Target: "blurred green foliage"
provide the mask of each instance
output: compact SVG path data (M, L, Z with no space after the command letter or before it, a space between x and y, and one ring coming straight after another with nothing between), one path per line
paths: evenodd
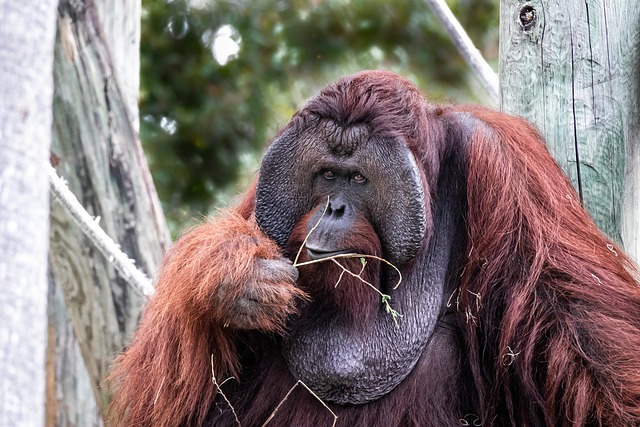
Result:
M170 226L174 232L190 222L194 211L206 214L212 206L226 201L239 177L244 176L244 186L257 166L257 158L268 140L314 92L339 76L363 69L381 68L394 70L413 80L436 101L474 101L482 91L445 33L440 23L423 0L388 1L384 0L212 0L207 4L184 0L143 0L141 70L141 136ZM498 0L449 0L449 4L474 42L489 59L497 60ZM224 43L240 49L236 55L216 60L213 47Z

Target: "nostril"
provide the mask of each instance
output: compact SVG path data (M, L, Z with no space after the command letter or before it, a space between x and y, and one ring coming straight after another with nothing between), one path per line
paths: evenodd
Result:
M327 216L340 218L344 216L346 208L346 205L343 203L330 202L327 208L326 212Z

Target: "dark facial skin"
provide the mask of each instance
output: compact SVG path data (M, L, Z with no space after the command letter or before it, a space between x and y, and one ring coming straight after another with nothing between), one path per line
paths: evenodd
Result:
M385 258L401 269L414 263L425 267L420 269L407 268L402 286L393 291L396 279L383 267L371 281L377 287L391 294L395 305L403 316L400 322L383 309L380 300L350 301L352 305L370 304L373 312L363 324L355 325L325 306L308 305L303 308L300 321L294 321L284 343L283 353L292 373L329 402L361 404L376 399L392 390L412 371L433 332L439 316L450 252L457 225L457 215L451 205L441 204L433 217L433 226L427 222L429 205L422 174L413 155L401 140L368 133L366 125L342 129L331 120L317 119L303 129L289 128L272 144L263 161L256 193L256 218L261 229L284 248L289 241L293 229L302 227L302 236L295 236L297 246L307 233L306 253L310 259L319 259L338 254L363 252ZM308 286L310 281L327 280L318 286L335 289L338 275L323 274L333 266L329 263L305 280L301 270L302 283ZM371 231L381 248L372 250ZM427 233L436 233L430 239Z
M332 207L330 216L322 219L318 232L311 236L311 248L324 252L341 251L354 248L343 247L355 218L363 218L373 227L382 243L383 256L400 268L416 255L425 235L427 224L427 208L421 175L412 153L400 142L371 135L358 127L358 133L348 128L341 131L332 121L318 120L306 129L289 128L272 144L263 161L256 193L256 218L261 229L283 247L288 241L294 226L305 215L313 211L312 224L317 223L329 199Z
M337 166L322 170L315 178L316 191L322 194L328 194L326 202L317 206L308 224L309 237L306 244L306 250L311 259L319 259L334 255L359 252L357 247L353 247L351 236L355 223L359 216L367 217L367 199L371 197L373 192L370 184L366 177L356 169Z

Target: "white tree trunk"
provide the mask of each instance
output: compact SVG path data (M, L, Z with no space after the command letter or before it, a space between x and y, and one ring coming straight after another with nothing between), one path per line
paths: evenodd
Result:
M55 0L39 0L35 2L17 2L13 0L0 0L0 120L0 426L42 426L44 422L45 382L45 348L47 340L47 272L49 193L45 166L48 160L51 137L51 109L53 89L53 49L55 30Z

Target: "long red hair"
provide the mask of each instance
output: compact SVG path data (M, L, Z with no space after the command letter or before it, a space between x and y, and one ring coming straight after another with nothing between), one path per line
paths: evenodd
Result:
M314 111L340 118L340 123L367 122L376 131L404 142L419 161L428 200L426 210L430 217L438 201L436 188L444 163L455 157L455 167L446 166L462 182L454 200L464 218L457 267L449 279L444 312L433 341L409 376L390 393L365 405L332 405L345 425L448 425L452 420L495 425L567 425L637 426L640 421L640 289L635 268L624 252L598 230L581 205L578 195L547 151L540 135L524 120L480 107L439 107L427 103L410 83L391 73L367 72L343 79L322 92L287 125L304 123L304 115ZM235 213L226 214L189 232L170 252L159 276L156 295L150 301L137 334L128 350L118 358L112 377L117 389L113 407L116 421L124 425L161 427L231 422L231 413L216 409L217 386L212 381L212 368L220 382L244 369L245 377L230 387L237 416L248 426L264 422L294 383L274 335L282 331L281 321L292 301L305 296L299 288L287 289L279 319L259 319L258 332L225 329L220 307L212 306L210 297L231 274L236 287L254 279L246 270L257 254L264 259L278 257L282 249L262 233L251 218L256 198L253 186ZM327 417L326 409L304 394L289 397L287 412L278 415L300 426L314 426ZM372 297L370 293L355 294L346 287L339 289L341 303ZM336 284L338 269L320 271L314 279ZM369 317L365 302L354 310L356 320ZM376 249L379 242L374 235L363 245ZM332 289L327 286L315 294L320 298ZM293 235L303 240L303 225ZM233 288L228 290L230 299L237 297ZM243 357L251 361L250 367L243 366ZM406 268L425 268L417 262Z
M524 425L536 418L535 407L542 408L545 425L637 425L640 419L640 291L635 268L624 252L598 230L581 205L578 195L548 153L538 133L524 120L478 107L464 107L458 109L472 114L486 124L476 127L472 136L467 184L467 219L468 245L460 287L457 291L461 326L465 331L471 365L485 422L489 424L496 413L508 413L512 425Z

